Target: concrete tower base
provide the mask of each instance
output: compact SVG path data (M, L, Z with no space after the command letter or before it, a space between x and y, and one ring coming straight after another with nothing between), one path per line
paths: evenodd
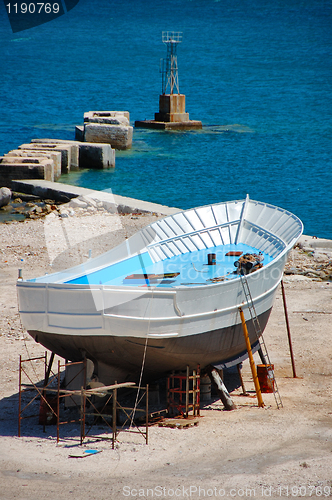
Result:
M200 129L202 128L202 123L198 121L189 120L189 113L185 113L185 95L181 94L163 94L159 96L159 112L155 114L155 120L135 121L135 127L146 128L151 128L163 130L177 130Z

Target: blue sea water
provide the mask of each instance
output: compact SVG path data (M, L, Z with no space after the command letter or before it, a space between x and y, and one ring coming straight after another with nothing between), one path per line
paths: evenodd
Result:
M191 118L203 121L203 131L169 132L134 129L133 149L117 153L115 169L104 171L86 170L63 176L61 181L181 208L187 208L220 201L249 197L288 209L303 220L305 233L332 239L332 97L332 0L222 0L125 0L121 1L81 0L74 9L50 23L12 34L4 4L0 4L0 48L1 84L0 155L36 137L73 139L75 125L83 123L83 112L91 110L129 110L132 121L154 118L161 89L159 62L167 53L160 36L163 30L183 31L183 41L178 49L180 91L186 95L186 106Z

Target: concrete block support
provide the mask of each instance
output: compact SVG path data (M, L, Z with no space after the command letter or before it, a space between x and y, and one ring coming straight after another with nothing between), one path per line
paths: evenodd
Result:
M49 152L29 150L24 150L16 149L18 150L13 150L5 154L4 157L21 158L34 158L49 159L53 161L54 181L58 180L61 175L61 153L55 151Z
M51 144L59 144L68 146L70 149L70 165L69 169L70 171L74 171L79 169L79 152L77 143L74 141L61 141L61 143L55 140L49 139L32 139L31 142L33 144L37 144L44 145L47 147Z
M159 96L159 112L155 114L155 120L163 122L184 122L189 121L189 113L185 113L185 95L181 94L164 94Z
M70 172L71 158L71 153L72 149L70 146L53 143L54 144L48 143L33 143L29 144L24 144L18 147L19 149L48 152L52 151L56 151L61 153L61 174Z
M40 141L62 145L63 144L78 147L78 164L79 168L92 168L101 169L110 168L115 166L115 151L110 144L92 142L94 143L75 141L70 141L58 139L33 139L32 141L35 145Z
M181 94L163 94L159 96L159 112L155 114L155 119L153 120L135 121L135 127L144 128L149 128L163 130L181 130L202 129L202 122L197 120L189 120L189 113L185 113L185 95Z
M90 143L86 142L79 145L79 156L80 168L97 168L101 169L110 168L115 166L115 149L112 148L110 144Z
M86 122L84 128L84 138L86 142L92 142L107 143L116 149L123 150L131 148L132 142L133 131L133 127L129 126L95 123Z
M113 148L121 150L130 149L132 145L133 127L130 126L130 116L128 111L90 111L85 113L84 114L84 128L83 133L80 127L76 127L76 138L83 137L84 142L94 142L110 144Z
M96 123L113 124L117 124L130 125L130 116L129 112L125 111L90 111L85 113L84 114L84 122Z
M75 140L78 141L83 142L84 140L84 127L83 125L81 126L75 126Z
M53 168L53 162L50 160L42 160L30 158L24 159L18 158L14 159L0 157L0 186L5 187L12 188L12 181L19 179L40 179L52 182L54 181Z

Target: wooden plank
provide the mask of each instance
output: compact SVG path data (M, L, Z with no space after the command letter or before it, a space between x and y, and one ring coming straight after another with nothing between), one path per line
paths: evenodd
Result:
M160 427L179 428L179 429L197 426L199 422L199 418L192 418L188 417L190 418L172 418L166 419L160 422L158 422L158 426Z
M176 277L181 273L177 272L173 272L175 273L154 274L135 274L129 275L124 278L125 280L130 279L128 280L133 280L137 279L138 280L147 279L151 280L152 279L167 279Z

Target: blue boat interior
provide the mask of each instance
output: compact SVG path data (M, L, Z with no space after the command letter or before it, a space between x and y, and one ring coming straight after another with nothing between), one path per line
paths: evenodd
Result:
M149 287L170 287L206 285L216 282L235 278L237 267L233 264L239 259L239 255L225 255L229 253L259 254L259 249L243 244L236 244L222 245L192 252L182 254L163 260L154 263L147 251L124 260L91 272L82 276L66 281L69 284L107 285ZM262 261L263 267L274 259L266 253L262 253ZM208 260L214 262L209 265Z

